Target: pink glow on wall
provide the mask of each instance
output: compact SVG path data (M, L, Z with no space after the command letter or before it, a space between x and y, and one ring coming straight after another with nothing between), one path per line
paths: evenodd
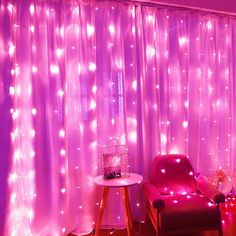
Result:
M41 235L65 235L75 229L77 233L87 233L94 228L99 205L100 194L93 184L93 177L99 173L99 146L105 144L111 138L118 138L120 142L128 146L131 159L131 171L142 174L145 178L149 175L150 165L155 154L174 153L188 154L196 170L207 175L211 169L222 167L232 172L235 164L235 94L236 89L234 81L236 77L235 63L236 51L236 22L234 18L202 13L122 4L124 3L95 1L91 4L49 2L45 3L34 3L30 1L9 3L5 1L0 3L0 115L1 119L0 148L5 158L1 159L0 167L6 181L3 187L4 196L9 196L9 200L3 198L5 225L4 236ZM124 225L125 220L119 194L113 190L110 197L110 213L105 212L104 225ZM144 220L143 205L140 189L131 189L133 215L135 220ZM163 168L160 173L166 176L167 170Z

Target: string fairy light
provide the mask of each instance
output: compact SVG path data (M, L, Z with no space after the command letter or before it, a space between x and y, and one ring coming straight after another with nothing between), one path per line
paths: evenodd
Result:
M15 41L16 39L16 33L13 28L12 33L12 40L9 45L9 55L15 68L11 70L12 82L14 85L9 87L9 93L12 97L13 107L11 110L13 125L11 140L13 149L12 160L13 160L9 177L8 182L10 193L9 213L7 221L10 225L14 225L14 227L9 227L8 231L9 235L34 235L31 231L31 225L34 218L34 201L36 193L35 192L35 177L34 164L32 159L33 145L33 139L36 133L32 126L31 100L30 96L21 95L28 92L25 84L31 84L30 76L25 72L20 63L16 63L16 55L17 49ZM12 4L8 4L7 8L10 14L14 15L13 19L15 19L16 7ZM17 25L16 21L11 23Z
M194 73L185 65L190 63L189 58L193 56L188 44L198 47L204 43L200 35L196 35L192 38L185 32L178 35L176 41L180 59L178 65L172 65L173 50L170 46L172 41L169 32L172 22L171 15L165 14L160 16L144 11L143 20L154 33L160 18L163 22L163 33L161 29L152 37L144 36L143 44L137 45L135 40L142 34L135 18L138 14L135 7L130 7L130 24L127 33L127 40L122 47L127 47L130 52L117 52L120 34L120 25L113 18L107 19L106 27L108 38L105 49L111 53L108 57L112 80L108 79L110 84L108 101L113 105L107 105L108 120L107 125L111 128L110 132L121 132L121 110L126 109L127 117L131 117L136 121L125 124L127 131L123 136L123 140L128 141L132 151L140 141L139 133L144 130L148 133L149 121L156 121L153 131L160 130L158 137L161 146L154 150L158 153L170 152L174 153L187 150L189 143L192 139L188 132L194 127L191 111L198 120L199 144L197 153L201 153L208 142L210 147L216 141L215 151L211 151L212 162L216 162L219 151L227 156L225 165L229 163L228 158L232 148L229 144L234 140L234 135L219 114L224 111L226 119L230 124L234 122L234 118L230 112L232 106L230 98L231 88L229 81L232 73L230 68L225 66L221 75L217 75L217 71L211 64L211 58L227 61L229 56L228 50L207 52L199 50L198 67L194 68ZM56 107L52 109L53 116L60 122L53 124L53 131L58 142L55 156L60 157L58 163L58 173L60 180L58 187L61 202L66 201L69 191L67 184L68 160L70 153L68 149L67 139L71 134L66 122L69 101L79 97L83 101L83 105L73 107L74 113L68 113L79 117L75 129L83 138L89 132L91 139L87 145L93 160L95 156L97 132L101 124L97 120L96 113L100 108L101 101L97 98L103 97L103 89L100 83L96 84L96 77L100 72L100 63L96 54L101 47L95 43L98 32L95 22L84 21L83 27L76 22L74 33L79 40L85 38L93 43L91 49L94 54L86 53L85 59L80 56L81 42L68 43L69 47L64 47L65 41L69 42L72 37L66 24L61 25L56 21L57 9L49 7L44 11L48 21L55 24L52 53L50 52L47 71L50 83L40 76L44 75L41 64L35 61L42 45L37 45L35 39L38 27L32 19L38 15L38 7L31 2L28 12L32 21L27 28L32 41L31 50L32 62L29 67L32 79L21 63L17 58L19 48L16 38L16 33L22 26L15 20L11 22L13 34L6 47L6 52L12 62L12 66L9 71L13 79L8 91L13 103L10 113L14 127L11 132L11 141L14 148L12 156L13 164L8 180L11 191L10 198L11 219L18 229L11 229L12 235L19 235L17 230L25 235L31 228L31 223L35 216L33 206L36 195L34 161L38 154L34 147L39 132L33 121L42 115L42 110L32 102L35 92L30 83L37 79L42 81L46 88L51 83L55 83L55 89L52 96L56 101ZM215 33L216 21L203 19L198 24L199 29L206 29L209 33L206 44L214 45L216 37ZM70 65L77 77L74 84L73 96L69 97L66 79L67 74ZM12 19L17 19L17 10L14 4L10 3L4 8ZM69 50L76 54L77 62L73 65L64 61L68 58ZM73 6L73 17L77 18L84 13L83 7ZM83 144L78 143L75 149L81 159L85 153ZM62 202L57 213L64 219L68 211ZM137 54L140 46L145 56L139 58L140 74L137 74ZM83 170L83 165L77 162L72 168L77 173ZM25 188L26 182L30 189L26 189L24 196L17 191L18 187ZM182 28L189 21L181 15L179 21ZM79 202L78 209L82 212L87 211L86 206ZM66 233L67 227L64 223L60 225L60 233ZM229 49L231 42L227 35L225 39L226 48ZM88 83L81 85L87 72L89 73ZM83 187L80 183L75 186L77 191L82 191ZM208 136L212 130L214 134L212 144ZM99 167L95 165L90 169L96 174ZM137 111L141 111L144 123L140 124L140 117ZM93 10L99 12L104 8L100 5ZM117 7L111 6L112 15L117 11ZM141 208L142 202L135 201L137 208ZM119 86L119 78L122 82L126 78L125 85ZM185 133L181 142L178 133ZM19 224L24 221L24 227L19 230ZM224 30L230 28L228 24L223 24ZM194 89L193 98L200 102L195 102L190 94ZM211 101L211 114L207 112ZM220 84L215 83L215 78L219 78ZM116 90L120 90L117 96L113 96ZM205 96L210 94L210 99L206 101ZM162 169L161 173L166 175L166 170ZM90 175L88 183L92 186ZM204 130L210 124L211 129ZM117 219L121 221L121 216L117 215ZM222 89L218 88L222 81ZM116 76L116 71L122 72ZM225 125L224 130L219 129ZM212 84L208 83L206 77ZM93 218L90 223L94 223Z

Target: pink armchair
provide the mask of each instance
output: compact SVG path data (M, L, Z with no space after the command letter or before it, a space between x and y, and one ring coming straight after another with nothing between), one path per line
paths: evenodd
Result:
M147 212L150 219L156 230L158 236L175 233L180 233L178 234L209 230L218 230L219 236L222 236L221 215L219 204L225 202L225 196L215 188L209 184L201 177L196 178L189 160L185 155L173 154L156 156L152 164L150 178L149 182L143 182L143 189L147 199Z

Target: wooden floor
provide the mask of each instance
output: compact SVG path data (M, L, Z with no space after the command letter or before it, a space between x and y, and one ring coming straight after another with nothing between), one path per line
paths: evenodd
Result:
M229 214L224 214L222 215L223 221L223 235L226 236L236 236L236 213L227 213ZM155 231L150 222L144 223L133 222L135 223L133 224L134 230L134 236L155 236ZM118 230L113 229L111 230L105 230L101 229L100 232L100 236L127 236L127 232L126 229ZM189 235L175 235L178 236L218 236L217 231L207 231L205 232ZM94 236L94 232L93 232L85 236ZM67 236L73 236L73 234L71 234Z

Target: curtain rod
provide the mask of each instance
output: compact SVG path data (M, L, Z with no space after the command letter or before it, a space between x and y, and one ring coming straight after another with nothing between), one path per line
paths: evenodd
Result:
M136 5L140 5L156 7L171 8L176 8L187 11L193 10L191 11L198 11L206 13L213 13L224 16L229 16L236 17L236 12L221 11L219 10L211 9L199 7L190 6L182 4L175 4L167 2L163 2L152 0L112 0L110 1L118 2L122 2L128 4L132 3ZM108 2L111 0L94 0L94 2L102 2L100 1ZM89 2L89 0L82 0L82 2ZM71 0L74 1L79 1L77 0ZM53 0L55 1L57 0Z
M175 4L167 2L163 2L151 0L129 0L131 1L123 0L116 0L119 2L131 2L135 4L135 3L140 5L155 6L176 8L184 10L188 10L199 11L207 13L215 13L221 15L234 16L235 18L236 14L236 13L232 12L215 10L216 9L211 9L199 7L190 6L181 4Z
M140 5L156 7L171 8L175 8L187 11L193 10L191 11L198 11L208 13L213 13L224 16L229 16L236 17L236 12L221 11L219 10L205 8L199 7L190 6L182 4L175 4L167 2L164 2L152 0L91 0L93 1L89 0L46 0L46 2L52 2L67 3L65 2L72 3L82 3L87 4L90 2L107 2L111 1L116 2L122 2L128 4L132 3L136 5Z

